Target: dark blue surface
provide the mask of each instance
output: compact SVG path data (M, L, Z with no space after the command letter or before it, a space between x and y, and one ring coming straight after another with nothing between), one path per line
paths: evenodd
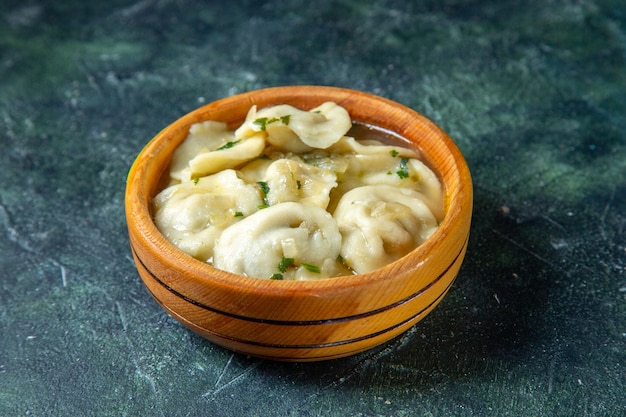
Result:
M620 0L542 1L334 1L196 2L181 0L102 1L4 1L0 7L0 409L0 415L287 416L623 416L626 412L626 10ZM359 356L316 364L279 364L230 353L203 340L176 323L153 301L139 279L130 256L123 206L126 173L140 149L163 127L197 106L229 95L263 87L295 84L335 85L374 93L400 102L426 115L447 131L465 154L474 178L475 212L467 258L450 293L425 320L396 340Z

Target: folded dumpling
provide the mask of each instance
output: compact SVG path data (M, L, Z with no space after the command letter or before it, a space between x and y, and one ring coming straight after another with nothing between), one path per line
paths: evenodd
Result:
M339 201L333 215L337 222L342 237L341 256L346 264L357 273L366 273L392 262L404 256L432 235L438 225L437 219L415 190L384 185L370 185L356 188L346 193Z
M205 152L216 149L228 143L234 143L235 139L234 132L228 129L226 123L214 121L204 121L206 122L195 123L190 127L188 136L176 149L173 154L170 165L170 177L175 180L179 181L185 181L192 178L191 172L188 163L198 155Z
M233 169L238 167L245 163L254 159L262 154L266 145L264 135L257 134L244 139L239 139L228 142L213 150L207 150L199 154L189 161L189 166L191 178L196 178L218 172L227 169Z
M255 212L263 202L257 187L246 183L238 178L235 170L226 170L210 176L200 178L196 181L188 181L168 187L162 191L153 199L154 215L154 220L157 227L169 241L186 253L198 259L205 261L212 261L214 243L216 239L226 227Z
M341 245L341 237L336 223L330 214L320 207L292 202L285 202L262 209L225 229L217 240L214 249L213 265L220 269L253 277L273 279L313 279L337 275L338 265L337 261Z
M248 137L259 132L266 132L268 143L276 149L288 152L304 152L314 149L326 149L341 139L353 125L349 113L342 107L332 102L327 102L307 112L286 104L267 107L257 111L256 106L251 108L243 125L235 131L235 137L239 139Z

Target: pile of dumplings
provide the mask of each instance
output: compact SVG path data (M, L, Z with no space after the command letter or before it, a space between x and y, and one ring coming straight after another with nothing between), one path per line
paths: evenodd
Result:
M289 105L278 105L261 109L251 107L243 124L233 132L222 122L208 121L191 125L188 137L174 152L170 165L170 184L153 198L154 221L157 227L169 241L186 253L219 269L252 277L283 280L314 280L369 272L401 258L431 236L443 217L443 191L438 178L419 158L418 151L373 140L361 140L347 135L352 126L351 117L344 108L332 102L327 102L309 111L303 111Z

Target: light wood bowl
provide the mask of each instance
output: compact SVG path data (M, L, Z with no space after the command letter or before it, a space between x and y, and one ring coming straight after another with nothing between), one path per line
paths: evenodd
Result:
M425 117L402 105L380 97L347 89L315 86L294 86L263 89L225 98L195 110L165 128L151 140L138 156L128 175L125 206L131 249L141 278L152 295L169 314L210 341L232 350L253 356L286 361L316 361L337 358L361 352L389 340L405 331L427 315L442 299L451 286L459 270L467 248L471 217L473 192L470 174L463 156L447 134ZM243 121L251 105L256 104L259 108L279 104L289 104L307 110L327 101L333 101L346 108L355 122L367 124L396 133L422 152L425 161L439 176L445 191L445 216L437 231L423 244L398 261L370 273L315 281L278 281L246 277L222 271L189 256L170 243L156 228L151 214L151 198L163 188L161 179L168 166L173 151L187 136L190 125L207 120L224 121L233 129Z

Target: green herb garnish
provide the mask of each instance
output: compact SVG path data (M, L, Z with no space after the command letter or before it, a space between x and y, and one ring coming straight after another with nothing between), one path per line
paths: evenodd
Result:
M242 217L245 215L240 211L236 211L234 215L234 217Z
M279 273L275 273L268 279L273 280L283 280L283 275Z
M253 124L259 126L262 131L266 130L268 125L275 122L279 120L280 119L274 118L261 117L253 121Z
M298 180L296 180L297 189L300 190L302 187L302 185L300 181Z
M254 120L253 123L254 124L260 127L261 131L265 131L267 128L267 126L271 124L279 121L283 123L284 125L288 125L289 124L291 115L285 115L278 118L274 117L272 118L262 117Z
M266 197L270 190L269 186L267 183L267 182L260 181L256 183L258 184L262 192L264 197Z
M319 267L318 266L306 263L302 263L301 266L305 268L306 270L310 272L319 274L321 271Z
M261 130L265 132L268 120L267 116L263 118L259 118L253 121L253 124L260 126Z
M194 178L193 181L194 185L197 185L199 181L199 178Z
M396 157L399 153L397 150L393 149L391 150L389 151L391 152L389 152L392 157Z
M270 186L266 183L268 182L260 181L256 183L260 188L262 195L264 203L263 205L266 206L262 208L270 207L269 206L268 195L270 191ZM259 208L261 208L260 205Z
M294 261L294 258L287 258L283 257L279 263L278 266L278 270L283 273L286 272L289 267L293 265Z
M408 166L408 158L402 158L400 164L400 169L395 173L402 179L404 179L409 177Z
M216 149L217 151L222 150L229 149L231 148L240 142L240 140L236 140L238 141L230 141L228 142L224 145Z

